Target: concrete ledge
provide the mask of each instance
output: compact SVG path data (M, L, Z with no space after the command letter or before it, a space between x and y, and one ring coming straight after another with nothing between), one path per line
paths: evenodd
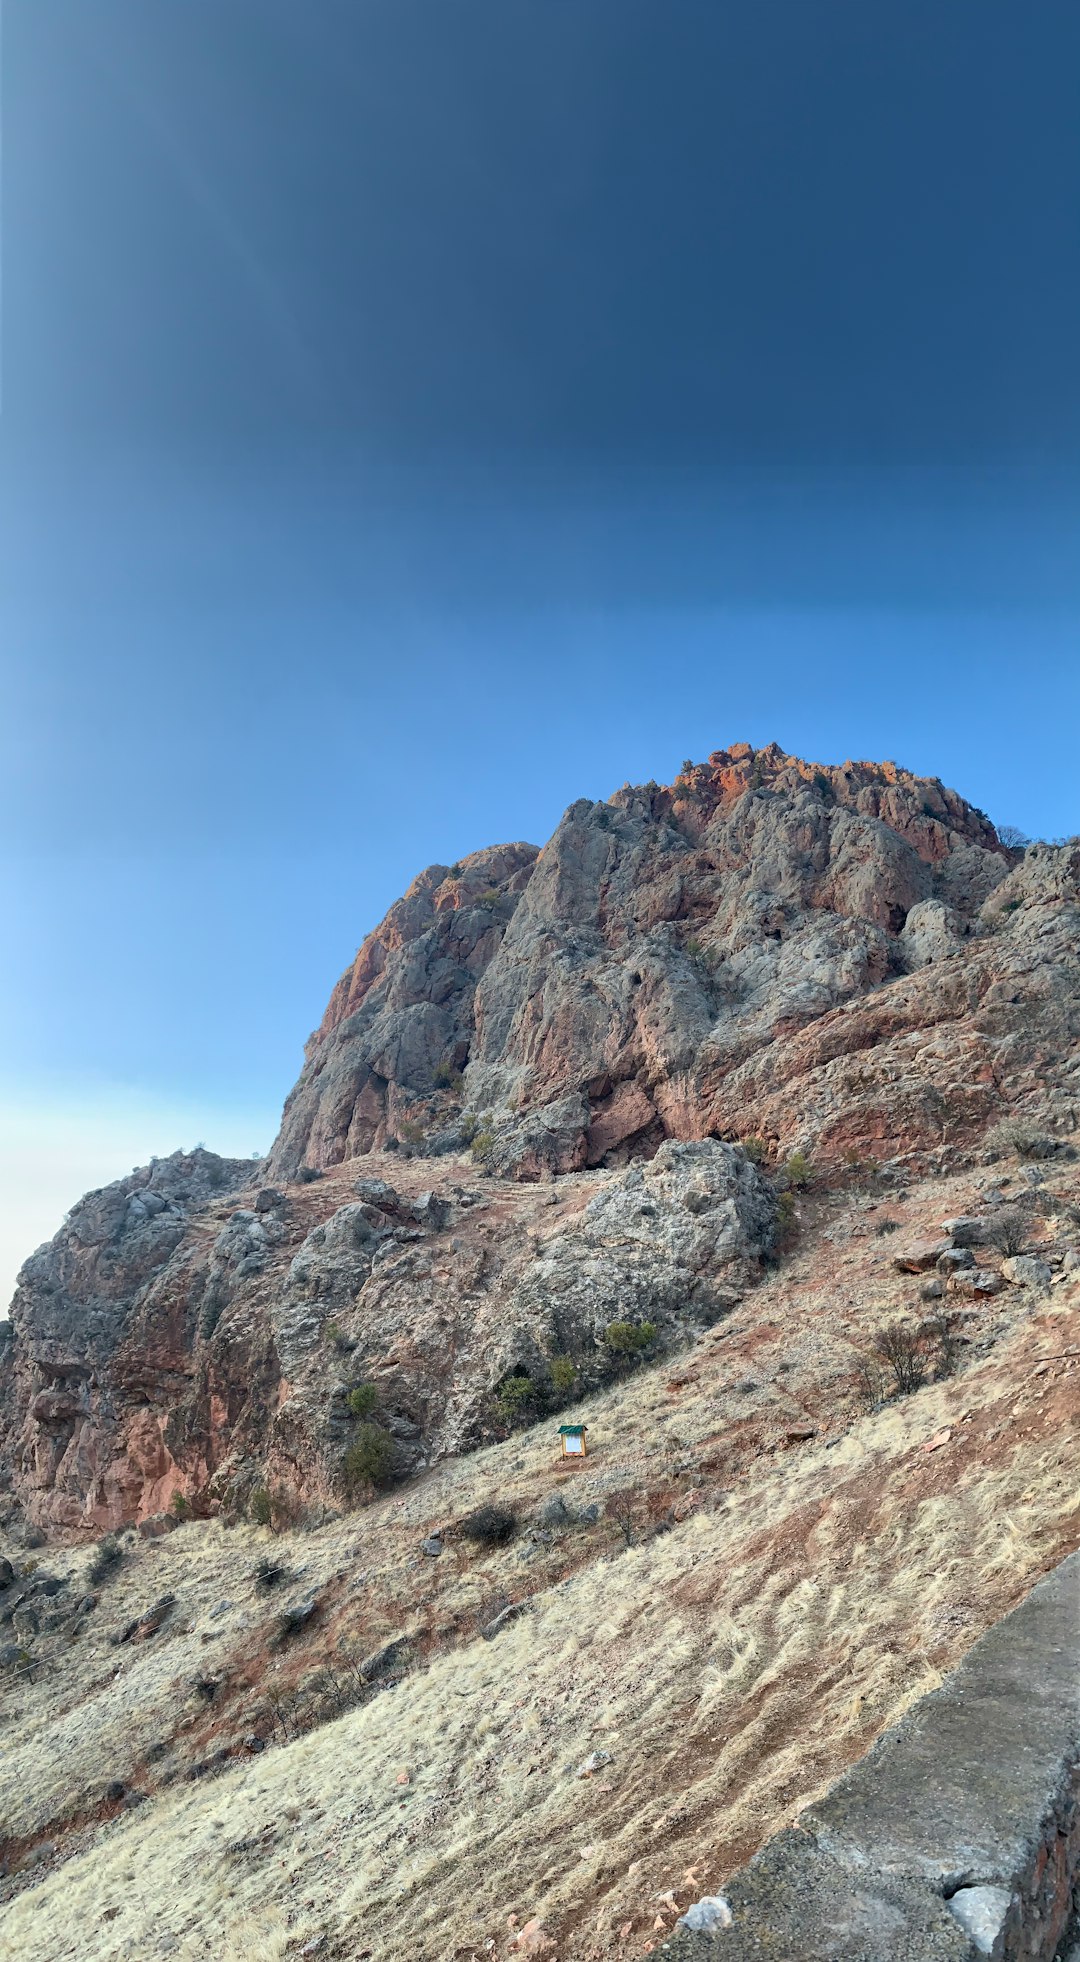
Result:
M942 1688L921 1702L791 1830L773 1839L724 1890L732 1925L704 1935L682 1931L668 1947L673 1956L723 1962L773 1957L775 1962L994 1962L1052 1962L1071 1922L1080 1860L1080 1554L1073 1554L979 1642Z

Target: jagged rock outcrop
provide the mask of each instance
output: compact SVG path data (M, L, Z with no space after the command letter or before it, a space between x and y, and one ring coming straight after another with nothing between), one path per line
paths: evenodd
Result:
M892 1084L910 1071L905 1054L867 1066L867 1051L902 1041L905 1030L978 1017L978 990L990 988L1001 959L975 963L973 987L939 971L968 952L1008 904L1075 904L1075 875L1062 871L1027 886L988 820L934 780L917 778L893 765L810 766L781 752L738 745L684 771L673 787L624 788L603 804L574 804L542 853L478 854L455 879L432 867L362 948L313 1040L271 1161L278 1174L335 1163L372 1145L419 1138L431 1155L452 1148L478 1124L492 1133L492 1164L512 1176L539 1177L643 1155L669 1137L737 1136L754 1127L784 1144L835 1131L838 1141L890 1153L970 1132L994 1104L994 1042L984 1042L962 1096L944 1113L936 1083L918 1083L898 1098ZM888 998L886 1014L833 1016L846 1005ZM479 881L490 882L486 931L477 913ZM449 947L455 954L452 1007L444 1002ZM993 897L1011 879L1019 882L1012 900Z
M584 1390L610 1366L603 1330L613 1319L651 1320L664 1348L721 1313L771 1250L773 1189L732 1142L758 1137L777 1161L796 1146L813 1154L821 1173L867 1157L926 1166L942 1148L972 1148L997 1119L1016 1115L1054 1137L1075 1130L1080 1099L1080 844L1007 852L987 819L939 784L885 764L823 768L740 744L682 772L674 787L624 788L605 804L574 804L546 848L506 845L424 873L368 939L331 997L267 1165L180 1154L84 1200L22 1272L0 1365L0 1458L31 1521L53 1531L82 1532L160 1513L177 1492L206 1505L265 1481L307 1497L338 1494L354 1387L374 1384L399 1473L476 1442L491 1427L494 1395L508 1374L528 1375L543 1406L553 1357L571 1360Z
M157 1259L121 1265L125 1240L148 1230L130 1223L129 1180L77 1208L77 1233L115 1283L83 1344L71 1280L70 1226L27 1264L13 1306L6 1451L30 1523L62 1532L97 1530L160 1514L179 1493L201 1505L242 1501L257 1483L306 1499L342 1494L342 1459L356 1427L347 1398L361 1384L371 1387L398 1477L499 1431L495 1394L506 1376L526 1376L535 1386L534 1411L553 1405L552 1360L571 1360L578 1394L607 1379L621 1366L604 1339L612 1321L651 1322L661 1353L724 1314L757 1276L776 1235L776 1201L768 1180L733 1146L711 1141L666 1144L649 1164L568 1182L565 1200L551 1205L533 1186L421 1189L422 1162L403 1168L409 1181L323 1179L261 1213L234 1181L253 1167L222 1167L218 1197L155 1244ZM176 1158L154 1168L158 1188L189 1162Z

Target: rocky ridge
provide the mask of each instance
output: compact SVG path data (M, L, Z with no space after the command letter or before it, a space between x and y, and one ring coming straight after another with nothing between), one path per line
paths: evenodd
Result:
M1050 1154L1076 1129L1080 1085L1080 845L1005 850L988 819L939 784L886 764L828 768L739 744L683 771L670 789L652 785L572 806L547 847L503 846L424 873L365 943L333 994L265 1166L178 1153L83 1201L21 1273L0 1368L0 1458L32 1529L79 1535L160 1514L177 1496L205 1510L238 1505L264 1483L299 1504L340 1503L342 1456L354 1432L349 1393L370 1389L400 1477L500 1432L499 1386L525 1380L528 1412L554 1406L556 1364L579 1398L611 1377L610 1323L652 1324L656 1353L675 1350L730 1310L778 1252L783 1164L795 1149L812 1154L817 1180L843 1179L872 1159L899 1181L970 1158L1001 1119L1022 1123Z

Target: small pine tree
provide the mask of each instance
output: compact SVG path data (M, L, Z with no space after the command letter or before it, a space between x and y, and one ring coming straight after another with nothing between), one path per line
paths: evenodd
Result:
M805 1154L801 1150L797 1150L790 1156L785 1167L786 1183L794 1189L805 1189L809 1183L811 1170L810 1162Z
M272 1522L272 1499L269 1489L265 1486L259 1486L252 1491L249 1502L249 1514L255 1524L268 1527Z
M577 1382L578 1372L577 1367L569 1356L559 1355L552 1358L550 1368L552 1386L555 1393L560 1397L569 1396L574 1390Z
M366 1485L377 1486L387 1481L393 1458L393 1446L391 1438L377 1423L365 1422L359 1428L343 1459L343 1469L347 1485L352 1489Z

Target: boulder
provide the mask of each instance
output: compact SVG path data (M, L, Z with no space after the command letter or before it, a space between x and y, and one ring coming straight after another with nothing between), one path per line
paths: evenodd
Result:
M948 1243L941 1239L926 1238L915 1241L893 1253L892 1264L895 1270L901 1273L920 1273L936 1266L942 1256L949 1251Z
M1001 1272L1005 1280L1016 1286L1028 1286L1042 1291L1049 1287L1052 1279L1052 1270L1044 1260L1032 1255L1018 1255L1003 1260Z

